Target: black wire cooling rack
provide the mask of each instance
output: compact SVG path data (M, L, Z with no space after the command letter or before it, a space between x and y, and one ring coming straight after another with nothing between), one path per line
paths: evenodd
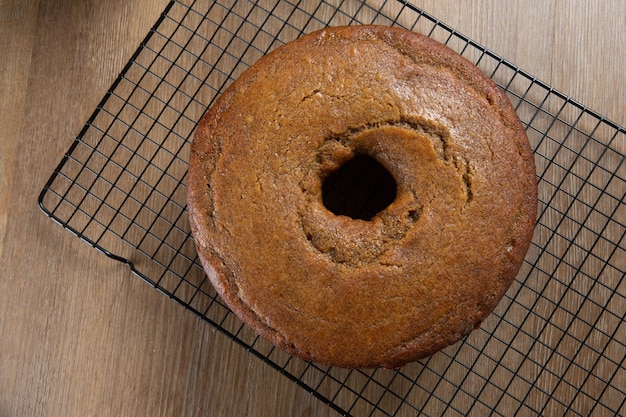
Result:
M291 0L221 1L172 1L96 109L39 195L41 208L56 222L105 254L128 264L134 273L229 336L271 366L311 392L341 414L358 416L455 415L569 415L590 416L625 415L626 387L626 253L625 249L626 131L406 2L341 0L310 2ZM476 64L506 90L526 128L535 153L540 197L538 220L532 245L515 283L495 311L480 328L461 342L426 359L395 370L346 370L304 362L275 349L242 324L217 297L198 263L187 218L185 178L191 137L198 120L224 88L256 60L276 46L324 26L360 23L397 25L429 35L456 50Z

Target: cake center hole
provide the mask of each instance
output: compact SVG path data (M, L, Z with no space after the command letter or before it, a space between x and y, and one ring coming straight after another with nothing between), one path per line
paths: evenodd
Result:
M396 183L392 175L374 158L365 154L356 154L355 156L335 171L329 174L324 180L322 186L322 193L323 203L326 208L335 214L348 216L354 219L369 220L387 207L395 200L397 190Z

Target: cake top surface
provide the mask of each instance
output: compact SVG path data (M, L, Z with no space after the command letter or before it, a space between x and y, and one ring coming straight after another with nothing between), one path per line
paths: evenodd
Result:
M347 367L396 366L425 356L460 339L478 325L495 307L516 276L529 244L536 215L536 182L533 156L522 126L505 94L471 63L440 43L409 31L379 26L352 26L320 30L274 50L248 69L223 93L198 125L192 148L188 178L188 210L200 258L214 286L235 313L258 332L287 351L310 360ZM380 212L367 220L332 213L323 203L323 180L357 155L367 155L381 164L393 177L397 187L395 200Z

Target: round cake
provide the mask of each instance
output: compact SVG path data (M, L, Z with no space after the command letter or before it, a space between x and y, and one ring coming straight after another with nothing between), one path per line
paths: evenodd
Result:
M291 354L320 363L344 367L397 367L431 354L463 338L493 310L516 277L530 243L536 217L537 193L534 160L525 132L507 96L474 65L442 44L407 30L379 26L354 26L323 29L273 50L244 72L217 100L198 125L192 145L188 175L188 211L199 258L214 287L233 312L257 332ZM389 202L365 216L347 214L327 202L328 180L350 163L365 159L375 163L393 179L387 183Z

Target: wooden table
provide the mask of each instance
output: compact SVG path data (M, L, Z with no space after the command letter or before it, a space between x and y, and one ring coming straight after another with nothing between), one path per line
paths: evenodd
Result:
M94 2L51 0L0 0L0 416L273 416L332 416L335 412L215 330L130 274L127 267L103 256L46 218L37 207L37 196L59 160L167 3L163 1L114 0ZM417 5L546 82L621 125L626 124L625 63L626 1L597 2L553 0L511 1L457 1L412 0Z

